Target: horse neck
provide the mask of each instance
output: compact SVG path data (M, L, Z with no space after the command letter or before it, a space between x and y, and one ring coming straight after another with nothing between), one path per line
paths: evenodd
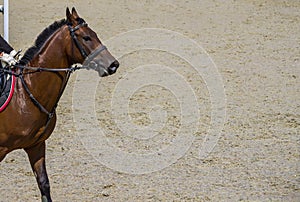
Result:
M70 38L69 34L66 28L67 27L62 27L51 36L49 38L45 43L41 49L29 63L33 66L51 68L64 68L69 67L72 65L70 60L66 54L67 50L71 45L66 42L72 40L67 40L68 36Z
M51 111L58 101L68 81L68 76L69 76L67 72L49 72L44 71L29 74L25 72L24 77L26 83L31 90L35 97L47 110ZM66 43L61 39L65 39L63 32L59 31L51 36L45 43L38 54L29 62L28 66L36 67L53 68L66 68L71 66L70 61L66 54Z

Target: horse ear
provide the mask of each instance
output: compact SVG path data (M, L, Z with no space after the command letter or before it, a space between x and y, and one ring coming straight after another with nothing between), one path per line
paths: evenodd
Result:
M72 9L72 15L76 18L80 17L79 16L74 6Z
M71 18L72 14L71 14L69 9L67 6L66 12L66 16L68 21L71 22Z

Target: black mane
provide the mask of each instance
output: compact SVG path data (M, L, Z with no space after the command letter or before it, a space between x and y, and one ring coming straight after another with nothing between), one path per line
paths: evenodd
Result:
M50 36L56 31L64 25L65 25L69 22L65 19L58 21L56 21L52 24L43 30L39 36L37 38L33 46L27 50L24 54L24 55L19 62L19 64L24 65L28 64L28 63L38 52Z

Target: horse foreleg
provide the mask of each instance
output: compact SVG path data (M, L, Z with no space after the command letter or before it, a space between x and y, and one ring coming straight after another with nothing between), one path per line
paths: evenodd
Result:
M39 188L41 192L43 202L50 202L52 201L50 195L50 185L49 180L47 174L45 163L45 142L42 142L33 147L24 150L27 152L30 162L32 168L36 178Z

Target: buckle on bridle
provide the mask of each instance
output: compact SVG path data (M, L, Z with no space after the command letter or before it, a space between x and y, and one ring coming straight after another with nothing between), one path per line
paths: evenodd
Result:
M79 24L73 28L72 25L69 24L68 27L69 27L69 31L72 33L73 33L82 27L86 27L89 25L85 22Z

